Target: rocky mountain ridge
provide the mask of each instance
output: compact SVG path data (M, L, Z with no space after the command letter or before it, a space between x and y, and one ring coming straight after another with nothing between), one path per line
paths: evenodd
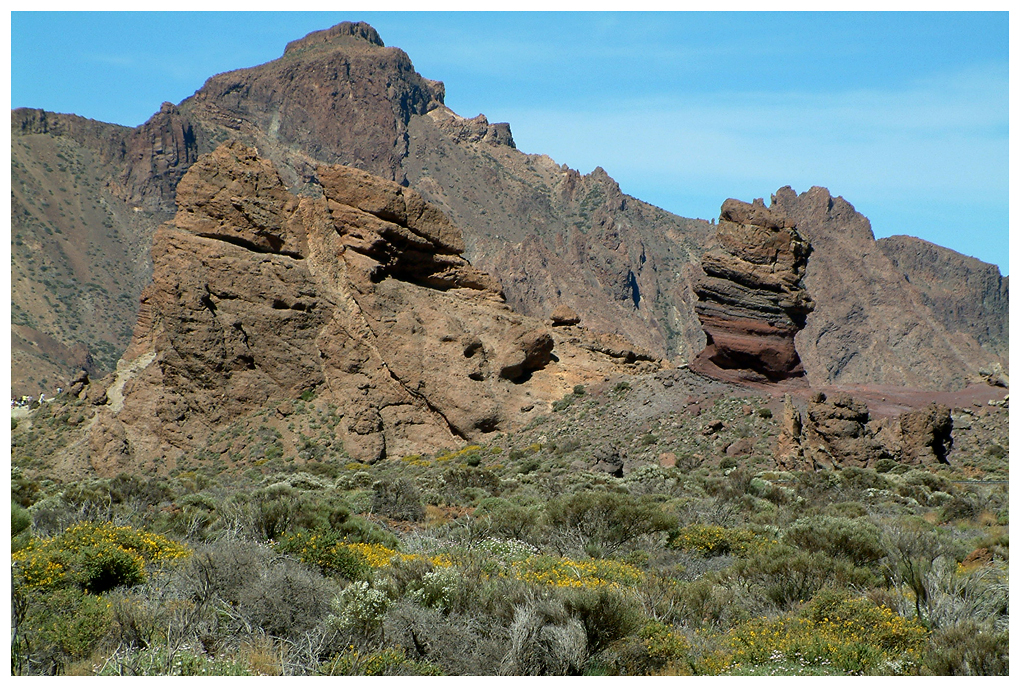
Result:
M265 65L214 75L196 94L177 105L169 104L135 130L31 109L12 112L14 354L12 367L15 394L70 379L83 363L96 375L110 369L128 341L139 295L149 275L148 246L155 228L175 212L175 186L200 155L231 139L253 146L276 167L285 186L298 195L316 192L320 164L348 164L414 189L464 230L465 257L501 282L508 304L524 314L544 318L558 305L570 306L592 330L621 335L657 355L684 363L705 347L705 338L694 310L700 257L716 245L712 223L678 217L628 196L600 167L584 176L543 156L517 151L508 125L460 117L444 106L445 86L417 74L405 52L386 46L371 26L346 22L291 43L281 58ZM1007 369L1008 283L995 269L936 246L910 256L891 238L876 243L865 218L823 188L799 194L781 188L772 204L790 215L814 247L804 280L817 305L797 338L797 349L811 384L904 384L933 389L959 388L980 379L979 369L998 363ZM951 265L955 282L968 287L943 290L934 265ZM95 284L89 303L63 307L89 283ZM75 161L71 179L53 163L58 153ZM32 202L51 193L62 213ZM67 245L90 246L87 255L75 257ZM49 240L60 229L67 241Z

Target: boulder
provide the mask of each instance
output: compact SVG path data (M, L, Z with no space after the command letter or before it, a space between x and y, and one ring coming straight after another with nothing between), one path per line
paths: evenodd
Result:
M550 321L553 326L570 326L579 324L581 318L573 309L568 306L561 304L554 309L550 315Z

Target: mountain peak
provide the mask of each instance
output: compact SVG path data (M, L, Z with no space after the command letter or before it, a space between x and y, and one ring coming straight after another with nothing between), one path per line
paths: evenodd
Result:
M384 43L376 30L366 22L354 22L344 21L328 29L312 32L302 38L288 43L285 49L284 55L297 51L332 43L340 42L345 38L351 38L364 41L379 47L384 47Z

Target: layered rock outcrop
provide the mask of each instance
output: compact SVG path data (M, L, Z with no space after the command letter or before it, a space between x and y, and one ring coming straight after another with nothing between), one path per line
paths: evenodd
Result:
M288 192L274 166L241 143L225 144L193 165L178 187L177 217L157 231L153 245L154 281L143 293L139 324L89 436L87 454L94 470L105 474L128 466L170 470L179 457L207 445L210 434L230 423L306 394L338 408L337 438L349 455L363 461L457 446L461 442L518 426L578 385L621 372L659 368L647 355L632 351L622 357L597 352L601 342L577 326L562 333L507 308L497 281L463 259L463 237L444 215L409 188L346 166L320 167L316 172L320 194L298 197Z
M785 214L766 207L760 198L750 204L730 199L723 204L716 239L719 247L707 252L700 263L705 275L694 284L698 300L695 308L707 338L706 347L691 364L692 369L718 378L762 382L774 382L804 376L804 369L795 346L795 336L804 326L806 317L814 305L802 283L811 249Z

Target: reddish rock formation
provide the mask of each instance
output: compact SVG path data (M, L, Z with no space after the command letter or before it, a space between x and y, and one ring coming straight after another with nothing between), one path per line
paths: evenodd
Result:
M563 337L536 320L513 313L504 303L496 280L472 267L462 256L463 238L450 221L411 189L348 167L321 167L316 171L322 190L316 197L295 197L285 189L273 165L242 144L231 143L198 160L178 186L178 216L157 231L153 246L154 279L146 291L134 340L106 391L106 399L87 441L92 469L105 475L128 467L170 470L178 457L203 445L216 429L270 407L286 416L287 402L309 391L340 409L339 436L348 454L363 461L457 446L462 441L518 426L527 420L521 409L558 400L574 386L621 372L657 369L656 363L626 364L642 356L634 351L616 356L595 352L599 342L578 327Z
M706 347L691 364L692 369L723 379L773 382L803 376L804 370L794 344L794 336L803 326L813 304L801 282L811 248L801 237L788 217L765 206L759 198L752 205L731 199L723 204L716 238L720 247L704 254L701 264L706 276L695 282L697 297L696 311L707 337Z
M183 118L177 107L169 102L164 102L159 111L129 135L125 142L125 164L115 189L123 199L133 203L146 203L152 210L173 205L177 185L187 170L198 158L198 146L191 122Z

